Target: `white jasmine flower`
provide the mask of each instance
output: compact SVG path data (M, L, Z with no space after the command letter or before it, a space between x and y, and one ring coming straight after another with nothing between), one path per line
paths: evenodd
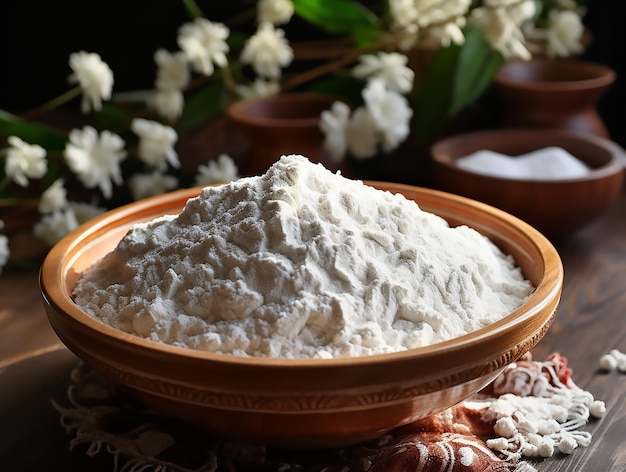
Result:
M74 212L71 208L57 210L52 213L44 215L40 221L34 226L33 231L36 237L44 241L47 245L52 246L65 236L78 227L79 223Z
M248 39L241 54L241 62L245 64L251 64L257 75L271 79L278 79L281 74L281 67L285 67L289 65L293 59L293 51L285 37L285 32L281 29L276 29L271 23L265 22L260 24L255 34Z
M81 51L70 55L69 64L73 72L68 79L70 83L78 83L83 91L83 96L81 107L83 113L88 113L92 106L94 110L100 110L102 106L102 100L109 100L111 96L114 81L113 77L113 73L109 66L104 62L98 54Z
M348 105L339 101L335 101L329 110L325 110L321 113L319 127L325 135L323 146L331 159L335 162L340 162L345 156L348 146L346 135L346 130L350 117L350 109Z
M333 160L340 161L348 151L355 159L364 159L373 157L378 153L379 143L385 152L389 152L397 147L408 135L410 131L409 125L412 111L405 97L397 92L386 89L382 80L375 78L370 80L362 93L366 106L358 108L350 118L350 108L342 102L335 102L330 110L323 111L320 118L320 128L325 134L324 148Z
M235 88L237 92L242 98L246 99L261 98L273 96L279 93L280 89L280 84L274 80L267 80L259 77L249 86L239 85Z
M473 10L471 14L471 21L483 30L486 38L493 48L498 51L506 58L518 58L526 60L530 59L531 55L525 45L525 40L519 24L520 19L516 14L515 22L512 17L509 10L501 7L496 8L480 7Z
M226 41L230 33L229 28L222 23L212 22L204 18L198 18L192 23L185 23L179 28L178 37L178 45L196 70L201 73L208 76L214 74L214 65L220 67L224 67L229 63L225 54L229 52L229 47Z
M346 127L346 137L350 154L357 159L364 159L373 157L377 154L380 131L378 127L378 124L368 109L364 107L359 107L353 114L352 118L348 123Z
M79 225L84 223L101 214L107 210L104 208L100 207L90 204L82 202L70 201L67 206L72 210Z
M171 90L182 91L188 86L191 76L188 62L186 57L181 51L173 54L164 49L158 49L154 55L154 59L157 66L157 74L155 82L155 86L157 90Z
M112 195L112 182L120 186L123 182L119 163L127 156L123 148L125 143L120 136L105 130L100 135L92 126L86 126L82 129L73 129L69 135L69 141L64 151L64 157L69 167L78 177L81 182L88 188L99 187L106 199Z
M547 50L546 52L549 57L566 57L573 54L581 53L583 49L582 39L584 31L584 26L578 14L573 11L551 11L548 18L547 39Z
M237 180L238 176L238 169L232 158L226 154L221 154L216 160L212 160L207 163L207 165L200 165L197 170L198 172L196 176L195 183L198 186L206 186L218 183L226 183L232 181Z
M469 0L415 0L415 4L418 12L418 21L422 27L426 27L435 24L454 21L458 18L467 15L473 1Z
M41 220L34 226L33 231L36 236L50 246L54 245L65 236L82 224L94 217L104 213L106 209L85 203L79 202L68 202L67 206L53 211L42 216Z
M187 57L181 52L172 54L163 49L158 49L155 53L154 58L158 68L155 83L156 90L149 102L149 106L156 110L159 115L172 122L179 118L182 113L184 105L184 97L183 90L188 86L191 76L191 72L187 61Z
M182 91L174 89L165 89L163 90L158 90L150 97L149 105L156 110L159 115L171 122L173 122L181 116L184 106L184 96Z
M536 10L537 6L535 0L526 0L524 1L516 1L507 8L507 11L510 18L518 27L522 26L534 17Z
M415 0L389 0L388 4L389 6L389 12L393 22L400 27L407 27L412 24L417 24L417 22L419 15L418 9Z
M392 26L392 30L402 35L400 41L399 46L401 50L410 50L416 44L418 37L419 29L417 21L419 14L414 0L388 0L389 10Z
M131 122L131 130L140 137L138 152L140 159L145 163L160 171L166 170L168 163L174 167L180 166L177 153L174 149L174 145L178 138L176 131L170 127L154 121L137 118Z
M466 17L459 17L452 21L442 24L444 25L430 26L427 32L427 37L432 41L444 47L448 47L452 44L461 45L464 43L465 39L462 29L466 23Z
M133 196L134 200L139 200L164 193L177 187L178 185L178 181L174 176L163 174L158 171L155 171L149 174L136 174L131 177L128 183L130 189Z
M64 179L58 177L42 194L38 207L39 213L46 214L65 208L68 204L67 199L67 192L64 186Z
M265 22L269 22L273 24L284 24L289 22L294 13L294 6L291 0L259 0L257 4L257 15L259 23Z
M0 234L0 273L2 272L2 268L6 265L9 259L10 255L10 251L8 238L5 234ZM4 230L4 222L0 219L0 231Z
M451 44L461 44L465 41L462 29L465 24L465 18L471 6L471 0L389 0L390 15L392 20L392 26L395 31L400 31L406 36L400 43L401 49L406 50L413 46L420 36L436 41L443 46Z
M360 56L360 64L354 67L352 72L355 77L363 79L377 78L383 81L387 89L402 93L409 93L413 87L414 71L407 66L408 61L408 57L402 54L381 52L376 55L368 54Z
M389 152L398 146L408 135L410 131L410 120L413 113L406 98L400 94L386 89L383 82L377 79L372 79L364 89L362 93L365 103L367 109L376 123L382 135L382 144L384 152Z
M17 136L10 136L7 140L10 146L7 150L5 165L5 172L6 176L22 187L28 187L28 178L40 178L44 176L47 170L46 152L44 148L38 145L32 145L25 142Z

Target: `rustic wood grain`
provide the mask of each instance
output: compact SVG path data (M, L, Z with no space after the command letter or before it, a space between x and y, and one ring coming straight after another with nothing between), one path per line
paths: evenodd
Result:
M575 451L573 455L534 464L540 472L583 471L626 471L626 374L601 372L598 367L600 357L614 347L626 353L626 196L624 196L596 223L565 240L555 243L563 260L565 274L562 298L555 323L532 353L539 359L552 352L558 352L567 357L570 365L574 370L574 380L577 385L589 391L597 398L606 402L608 413L602 420L592 420L585 429L593 433L593 440L588 448Z

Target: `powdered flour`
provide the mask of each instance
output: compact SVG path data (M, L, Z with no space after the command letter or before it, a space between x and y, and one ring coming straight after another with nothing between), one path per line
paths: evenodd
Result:
M504 254L484 236L467 227L450 228L442 218L421 210L415 202L346 178L296 155L282 157L265 175L246 178L220 186L204 188L200 196L189 201L179 216L166 216L134 226L115 249L83 274L75 290L75 302L94 318L121 330L163 343L220 353L291 358L358 356L397 351L440 342L484 327L516 309L533 290L511 257Z

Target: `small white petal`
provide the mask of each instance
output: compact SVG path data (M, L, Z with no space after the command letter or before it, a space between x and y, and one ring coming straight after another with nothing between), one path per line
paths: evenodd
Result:
M210 161L205 165L198 166L198 172L196 176L195 183L198 186L205 186L218 183L225 183L239 179L238 178L238 169L231 157L226 154L222 154L215 160Z
M221 67L225 67L228 62L226 55L229 51L229 47L226 41L230 33L229 28L222 23L212 22L204 18L199 18L191 23L185 23L179 28L178 37L178 44L182 51L186 56L196 71L205 75L209 76L213 74L216 66Z
M325 135L323 147L328 153L331 159L335 162L340 162L344 157L346 153L348 145L346 135L346 128L349 120L350 110L347 104L336 100L332 105L330 110L326 110L321 113L319 127Z
M278 79L281 75L281 67L286 67L293 61L293 51L285 37L285 32L281 29L276 29L271 23L265 22L260 24L256 32L247 41L241 54L240 59L243 64L250 64L257 75L270 79Z
M46 150L40 146L28 144L16 136L10 136L7 140L10 147L7 151L5 166L5 175L23 188L28 186L28 178L40 178L44 176L47 171Z
M375 78L382 80L387 89L401 93L409 93L413 87L414 71L407 66L408 60L407 56L397 53L386 53L382 52L377 55L367 55L361 56L359 64L352 71L354 76L358 78L370 79Z
M155 53L154 58L158 68L155 83L156 89L162 91L180 91L186 88L189 83L191 76L186 56L181 52L172 54L163 49L158 49Z
M236 88L237 93L244 99L262 98L273 96L278 94L280 90L280 84L274 80L267 80L263 78L256 78L254 82L249 86L238 85Z
M257 16L259 22L269 22L273 24L284 24L290 21L294 13L294 6L291 0L259 0L257 4Z
M78 227L79 223L73 210L66 208L43 216L41 220L33 227L33 231L36 236L50 246L55 244L66 235Z
M10 251L8 237L5 235L0 234L0 273L2 272L2 268L6 265L10 257ZM4 224L0 219L0 230L3 228Z
M149 104L152 108L156 110L159 115L171 122L173 122L181 116L184 106L184 95L180 90L172 89L166 89L162 90L157 90L150 99Z
M88 113L92 107L95 110L100 110L102 106L102 100L110 100L114 81L113 77L113 73L109 66L104 62L98 54L81 51L70 55L69 64L73 72L68 79L70 83L78 83L83 91L82 109L83 113Z
M61 177L53 182L42 194L38 207L39 212L43 214L51 213L57 210L62 209L67 206L67 192L64 186L64 180Z
M378 147L379 133L376 121L372 116L368 109L364 107L359 107L353 114L351 119L346 128L346 137L350 154L357 159L364 159L374 157L378 151Z
M158 170L163 171L167 168L168 163L174 167L180 167L178 156L174 149L174 145L178 138L176 131L170 127L154 121L137 118L131 122L131 130L140 137L138 152L140 159L145 163Z
M552 11L549 16L547 34L547 54L551 57L564 57L583 52L583 47L582 40L584 29L581 19L578 14L572 11Z
M110 198L112 194L112 183L120 185L123 181L119 164L126 156L124 140L119 136L106 130L99 134L92 126L86 126L82 129L73 129L69 135L69 141L64 151L64 157L69 167L87 188L99 187L105 198Z
M173 176L163 174L157 171L155 171L149 174L136 174L131 177L128 184L134 199L139 200L164 193L177 187L179 181Z

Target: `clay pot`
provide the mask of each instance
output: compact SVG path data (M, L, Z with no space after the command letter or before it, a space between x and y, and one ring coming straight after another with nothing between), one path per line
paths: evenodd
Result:
M183 348L134 336L98 321L80 309L72 299L72 293L80 273L115 247L132 224L147 221L162 215L179 213L189 198L196 197L202 189L193 188L162 195L117 208L90 221L69 235L53 248L41 267L40 284L44 306L52 327L69 349L100 373L114 381L122 392L147 407L186 422L218 437L250 442L260 446L299 449L338 447L373 440L390 430L446 409L483 389L511 363L533 348L546 333L555 317L563 281L563 268L558 252L540 233L516 218L492 207L454 195L407 185L377 182L372 184L380 190L402 195L417 202L423 210L437 214L454 226L466 225L479 231L512 256L536 288L520 307L502 319L467 335L439 343L393 353L347 358L319 359L291 359L232 356Z
M626 160L626 153L621 147L606 138L559 129L520 128L516 129L493 129L461 134L440 140L432 146L431 153L434 164L437 186L442 190L464 196L495 206L524 220L553 240L560 240L589 225L605 213L622 193ZM559 147L586 164L591 168L585 177L558 179L535 179L500 177L461 168L456 164L459 159L481 150L488 150L514 157L550 146Z
M561 128L576 132L595 135L606 138L610 136L608 131L597 111L596 107L599 100L616 79L616 73L610 68L603 65L581 60L557 60L535 59L528 61L513 61L502 66L494 80L494 89L501 98L504 107L502 121L503 127L536 127Z
M333 163L323 148L324 135L319 126L320 115L324 110L328 110L338 98L328 95L300 92L296 93L287 93L265 98L242 100L231 105L228 110L228 115L241 130L248 141L248 149L241 169L243 175L255 175L263 173L284 154L301 154L313 162L320 162L330 169L336 170L337 164Z

